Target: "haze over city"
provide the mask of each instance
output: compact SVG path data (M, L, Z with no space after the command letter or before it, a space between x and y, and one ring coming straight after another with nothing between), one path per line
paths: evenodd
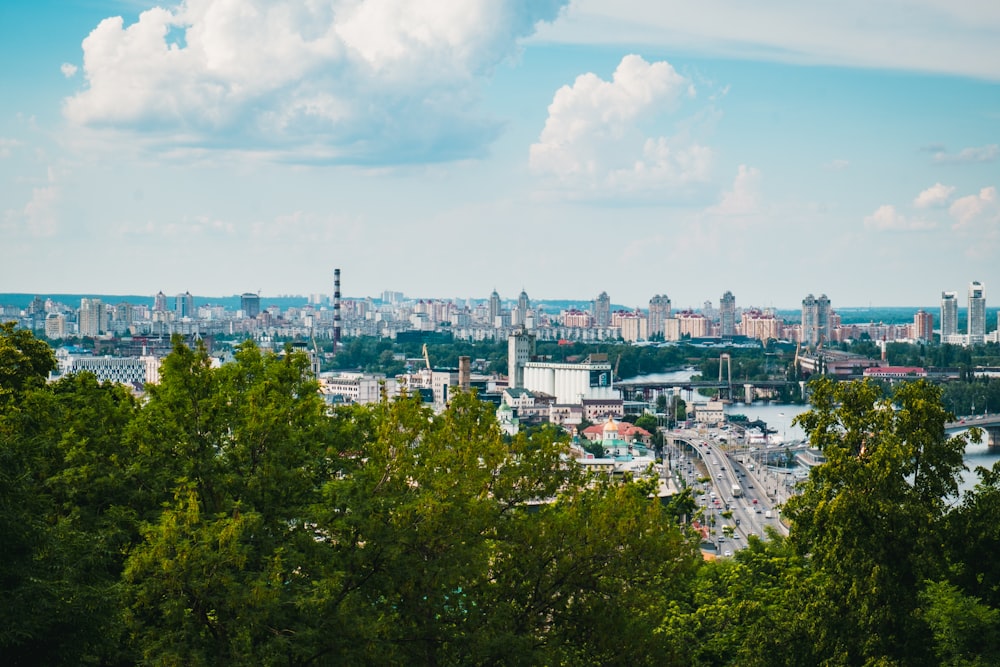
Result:
M617 303L645 306L651 294L667 293L677 306L696 306L731 289L743 304L795 309L807 293L827 293L836 305L936 305L943 290L964 291L971 280L997 286L1000 245L1000 5L922 0L900 7L885 0L754 5L727 0L694 4L588 0L438 2L434 0L179 2L45 0L0 8L0 217L0 282L4 292L142 294L330 293L334 266L344 269L344 293L359 297L393 289L414 296L514 296L526 287L533 299L591 298L606 290Z

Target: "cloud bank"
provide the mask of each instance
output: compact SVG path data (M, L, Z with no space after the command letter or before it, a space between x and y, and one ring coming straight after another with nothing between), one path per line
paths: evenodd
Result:
M600 44L647 44L660 49L704 53L714 57L732 57L804 64L819 64L955 74L1000 81L1000 4L978 0L910 0L904 4L893 0L774 0L764 3L735 0L704 0L697 2L630 0L575 0L565 18L541 30L537 39L554 42Z
M470 0L460 3L420 0L187 0L173 9L156 8L143 12L131 26L120 17L105 18L83 42L84 88L64 101L64 116L75 125L139 132L169 145L278 151L287 160L368 163L450 160L480 154L499 131L499 123L481 116L477 108L478 82L518 51L518 41L534 32L538 22L554 20L568 0Z

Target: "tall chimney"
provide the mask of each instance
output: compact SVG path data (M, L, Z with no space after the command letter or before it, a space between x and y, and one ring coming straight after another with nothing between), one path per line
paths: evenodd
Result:
M334 332L333 351L336 355L340 343L341 331L341 296L340 269L336 268L334 272Z
M468 356L459 356L458 375L458 380L459 388L463 391L469 391L471 384L471 358Z

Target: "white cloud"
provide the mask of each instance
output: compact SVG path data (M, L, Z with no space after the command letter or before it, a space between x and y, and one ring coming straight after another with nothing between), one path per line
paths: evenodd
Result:
M574 0L568 13L558 21L541 29L536 40L580 44L650 44L657 48L772 61L949 73L1000 81L1000 4L976 0L910 0L903 11L896 0L775 0L765 3L750 3L737 0L704 0L697 2L630 0Z
M707 180L712 154L712 150L682 136L648 136L642 132L643 122L660 120L666 110L674 108L681 97L695 95L692 84L665 61L649 63L636 54L623 57L609 82L591 72L578 76L572 85L564 86L557 91L548 109L549 114L539 140L529 148L529 163L535 173L553 178L564 186L602 193L620 193L671 188Z
M949 209L949 213L955 221L952 229L959 230L971 230L975 227L981 226L986 227L994 231L1000 226L1000 201L995 187L982 188L978 195L970 195L960 198L953 202Z
M137 22L126 26L121 16L104 19L83 42L86 88L64 101L64 113L73 124L135 130L183 146L268 149L275 145L294 147L283 159L360 162L399 162L449 159L477 154L497 134L499 125L476 114L477 82L517 51L518 40L532 33L538 21L553 20L567 0L548 0L526 3L515 0L471 0L459 3L419 0L187 0L174 9L153 8L142 13Z
M5 158L11 156L11 149L22 144L17 140L0 137L0 158Z
M719 204L709 209L710 213L727 216L743 216L752 214L757 212L759 207L759 188L762 177L759 169L740 164L732 189L724 194Z
M14 232L23 231L30 236L41 237L51 237L56 233L58 226L57 205L60 198L60 189L56 181L56 173L51 167L47 172L46 184L34 187L29 200L22 209L8 209L5 213L6 227Z
M1000 147L996 144L991 144L978 147L967 147L954 154L949 154L943 149L935 153L933 158L935 162L949 164L972 163L992 162L1000 156Z
M913 205L918 208L927 208L941 206L947 203L956 188L953 186L947 186L937 182L936 184L922 191L914 200Z
M835 171L841 171L847 169L849 166L849 161L845 159L835 159L822 165L824 169Z
M866 228L878 231L916 231L932 229L937 226L933 221L915 220L908 219L891 205L882 205L871 215L863 219Z
M66 78L71 78L75 75L78 70L77 66L70 63L63 63L59 69Z

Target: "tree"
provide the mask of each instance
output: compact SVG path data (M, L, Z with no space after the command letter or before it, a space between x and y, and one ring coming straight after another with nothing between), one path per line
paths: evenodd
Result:
M843 609L841 635L828 632L827 649L831 654L849 646L848 661L890 660L905 664L927 663L930 650L927 627L915 612L920 606L919 592L924 581L947 569L945 550L947 498L956 496L966 440L962 437L947 438L943 426L951 417L942 406L940 389L924 381L899 384L891 396L883 396L879 387L869 382L836 383L823 377L811 385L813 410L796 418L809 435L810 443L824 452L826 463L813 469L801 495L789 500L784 514L793 522L789 541L800 554L807 555L824 582L823 593L834 607Z
M15 322L0 323L0 410L7 406L28 388L41 386L47 377L48 373L56 368L56 361L51 349L46 343L35 338L31 331L15 328Z
M339 452L333 446L323 403L308 372L309 362L303 353L264 354L250 341L237 348L235 363L213 370L203 347L193 351L177 340L172 354L163 363L160 385L151 389L149 399L131 432L147 496L143 540L129 555L124 576L128 597L128 622L146 661L183 664L305 662L312 648L307 641L293 641L300 633L306 638L314 622L301 602L311 599L322 548L317 536L314 514L322 483L339 467Z
M46 386L25 380L15 402L0 414L0 591L0 650L9 664L55 664L114 663L125 658L120 612L119 581L125 553L133 542L137 530L129 505L132 488L126 472L130 458L122 436L137 407L131 395L120 386L98 384L92 374L81 372ZM31 341L23 340L21 349L33 349ZM0 373L10 378L17 373L9 368ZM45 364L36 365L35 377ZM39 358L47 356L35 348Z

